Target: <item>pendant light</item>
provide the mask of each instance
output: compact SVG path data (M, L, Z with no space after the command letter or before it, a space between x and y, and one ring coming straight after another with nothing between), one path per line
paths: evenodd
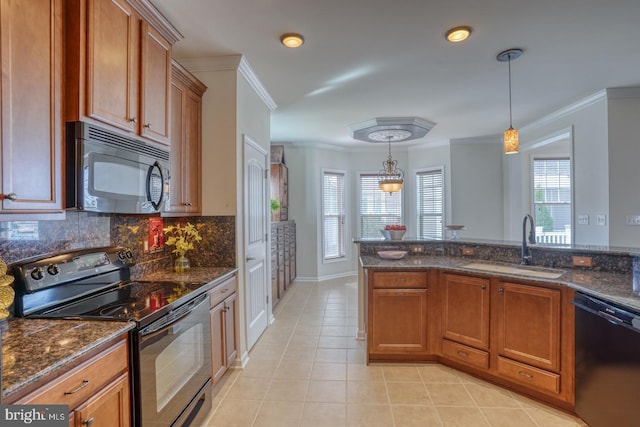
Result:
M383 161L383 168L378 173L379 189L390 194L401 190L403 186L404 176L403 170L397 167L397 160L393 160L391 153L391 141L400 141L408 139L411 135L410 132L403 130L385 130L371 133L368 137L374 140L382 140L382 138L386 138L388 145L388 156L387 160Z
M504 131L503 141L505 154L511 154L518 153L519 149L519 141L518 130L513 128L512 123L512 107L511 84L511 66L510 68L511 61L517 59L522 55L523 51L516 48L503 51L497 55L497 60L500 62L508 62L508 78L509 100L509 128Z

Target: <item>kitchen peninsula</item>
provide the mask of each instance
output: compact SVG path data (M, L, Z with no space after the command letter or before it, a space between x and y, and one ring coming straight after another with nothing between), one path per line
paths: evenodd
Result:
M621 248L557 247L532 246L531 250L533 261L531 266L520 266L521 247L517 242L473 240L458 241L411 240L355 240L359 251L359 337L367 340L367 362L405 362L438 361L567 410L573 411L575 399L574 383L575 349L574 341L575 311L572 301L576 291L612 302L630 309L640 310L640 297L636 291L637 257L635 250ZM407 255L397 260L381 259L378 251L406 251Z

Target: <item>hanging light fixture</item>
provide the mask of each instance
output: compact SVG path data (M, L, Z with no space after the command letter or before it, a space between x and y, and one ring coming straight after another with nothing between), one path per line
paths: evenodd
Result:
M388 144L388 156L387 160L383 161L383 168L378 173L378 181L380 190L390 193L396 192L402 189L404 180L404 174L403 170L397 167L397 160L393 160L391 153L391 141L402 141L411 137L412 133L406 130L394 129L392 130L384 130L372 132L368 135L369 139L376 141L381 141L386 140Z
M505 154L509 154L518 153L519 149L519 141L518 130L513 128L512 123L512 107L511 84L511 70L510 65L511 61L520 57L523 53L522 49L509 49L502 52L497 55L497 60L500 62L508 62L508 77L509 99L509 128L504 131L503 141Z

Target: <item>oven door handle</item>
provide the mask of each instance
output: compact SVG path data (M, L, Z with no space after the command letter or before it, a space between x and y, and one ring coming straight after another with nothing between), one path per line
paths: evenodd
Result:
M196 310L201 304L205 303L208 298L208 294L203 294L203 295L167 314L166 318L162 318L158 321L140 330L139 335L142 338L148 339L152 336L158 335L164 332Z

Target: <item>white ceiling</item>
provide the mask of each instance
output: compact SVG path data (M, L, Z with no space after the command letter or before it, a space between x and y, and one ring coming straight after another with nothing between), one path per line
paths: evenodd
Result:
M570 103L608 87L640 86L640 0L239 0L151 0L185 37L173 47L176 59L243 54L278 107L271 114L272 142L325 143L339 145L367 144L352 139L350 125L377 117L419 117L437 124L426 137L411 143L438 143L453 138L471 138L498 135L508 127L508 64L496 61L496 54L510 48L523 48L523 56L512 62L513 125L519 128ZM461 25L471 26L474 32L465 43L453 44L444 39L447 29ZM287 49L280 44L279 36L287 31L304 34L305 43L300 49Z

